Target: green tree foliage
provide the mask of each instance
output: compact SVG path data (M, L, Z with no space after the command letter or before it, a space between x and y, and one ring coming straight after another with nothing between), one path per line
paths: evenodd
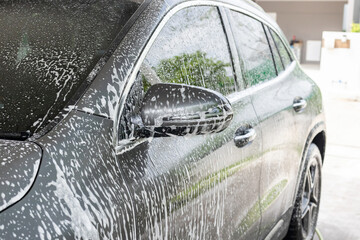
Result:
M263 62L255 68L245 71L245 78L247 79L249 86L253 86L259 84L259 83L267 81L276 77L276 75L274 63L271 59L267 59L267 60Z
M192 54L184 54L168 59L162 60L155 70L158 76L162 82L186 84L191 85L199 86L218 91L225 95L226 95L234 91L234 78L227 76L226 68L231 67L230 63L224 63L221 61L216 61L211 58L207 58L205 53L198 51Z

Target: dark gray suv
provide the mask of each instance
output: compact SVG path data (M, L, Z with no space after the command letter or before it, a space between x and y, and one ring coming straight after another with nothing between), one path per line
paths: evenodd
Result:
M13 0L1 2L0 8L0 239L297 239L311 239L314 235L319 209L322 164L325 150L325 127L321 93L317 86L303 71L294 57L279 27L254 2L243 0L95 0L61 1L56 0L28 1Z

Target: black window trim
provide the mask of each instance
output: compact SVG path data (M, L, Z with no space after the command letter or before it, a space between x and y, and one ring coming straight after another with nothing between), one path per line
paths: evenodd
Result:
M261 23L263 30L264 33L266 37L269 49L270 49L271 56L273 61L274 68L276 73L276 76L280 75L279 74L278 70L277 69L274 55L270 42L269 37L266 32L264 23L262 21ZM268 81L272 80L270 79L266 80Z
M269 39L265 30L265 27L269 27L264 23L264 21L260 19L241 11L237 10L238 9L227 8L226 15L227 13L228 18L232 19L232 17L230 11L236 12L252 19L259 22L263 28L263 32L266 38L267 42L271 55L275 70L276 75L275 79L278 75L278 73L274 57L271 46L269 40ZM240 65L241 70L240 70L243 80L245 87L240 90L245 90L250 87L252 87L244 73L244 65L243 60L240 53L236 50L237 52L238 57L240 58L239 62L241 62ZM233 42L235 39L233 31L233 25L230 21L230 25L231 37L233 38ZM267 82L271 80L270 78L269 80L263 82Z
M244 62L240 52L238 51L234 34L233 18L231 14L231 11L233 11L244 15L248 17L253 18L253 17L249 15L238 10L227 7L225 7L226 11L227 18L229 26L229 31L231 32L231 36L234 46L234 51L236 52L236 56L234 53L234 57L237 57L239 66L238 66L242 81L242 87L240 90L240 91L245 90L250 87L250 83L249 83L246 75L244 69ZM240 77L237 78L240 79Z
M287 43L287 39L283 36L282 32L272 25L267 19L252 12L244 8L225 3L219 3L219 6L227 9L228 10L237 12L243 14L256 20L259 21L266 26L278 36L282 43L285 47L290 58L290 61L293 62L295 58L293 56L290 47ZM228 11L227 14L229 15Z
M226 37L228 48L230 54L232 65L235 81L235 87L236 93L245 89L245 80L241 66L239 56L239 54L236 48L235 39L231 28L231 24L229 18L228 9L221 6L218 6L218 8L221 19Z
M266 32L269 32L270 37L271 35L272 42L273 42L276 49L276 53L277 52L279 57L284 70L285 70L285 67L282 57L281 57L279 49L276 43L272 33L271 32L270 28L267 26L266 27L268 31ZM270 46L271 48L271 43Z
M225 8L229 19L230 11L234 11L245 15L259 21L264 24L268 26L273 32L277 34L282 43L287 51L290 57L291 62L281 75L283 75L283 77L279 77L279 76L275 78L271 81L265 81L260 84L248 87L244 89L239 92L240 96L244 97L249 96L255 92L273 85L278 83L283 80L283 78L292 72L296 67L298 63L295 59L291 54L292 54L290 47L282 33L281 30L278 30L277 26L271 24L266 17L262 17L261 14L265 14L262 12L256 15L255 11L249 10L244 6L235 6L230 4L224 3L218 3L221 7ZM244 83L247 83L245 79L244 78Z
M289 55L290 63L294 60L293 59L286 46L283 42L280 36L275 32L274 32L280 40L283 45L285 46L285 50L286 50L288 57ZM279 47L276 42L273 35L273 31L272 29L268 27L269 29L270 34L272 38L277 49L279 49ZM280 54L280 51L278 50L280 58L282 62L284 69L286 69L285 64L284 66L283 60Z

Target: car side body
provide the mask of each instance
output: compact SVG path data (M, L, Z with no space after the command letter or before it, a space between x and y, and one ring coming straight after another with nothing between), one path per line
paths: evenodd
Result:
M326 132L320 89L303 71L291 52L290 48L279 27L255 4L249 1L227 0L145 0L125 26L118 37L119 43L95 77L51 125L25 141L0 140L0 184L1 192L0 239L48 239L52 238L77 239L280 239L286 236L295 202L306 154L311 143L316 144L324 160ZM173 20L181 12L199 8L207 14L202 16L217 16L224 35L224 49L228 50L234 86L230 93L223 93L233 110L231 122L218 132L166 137L154 135L134 138L130 136L120 137L125 130L122 126L125 111L131 112L142 103L136 88L140 73L147 78L143 63L158 49L176 46L176 42L157 46L157 41L169 25L182 24ZM239 13L260 23L269 43L276 33L292 60L281 72L276 69L274 78L253 85L247 81L237 39L235 19ZM234 137L249 134L254 133L249 144L237 146ZM271 51L272 63L276 65L275 54ZM161 90L165 96L167 90Z

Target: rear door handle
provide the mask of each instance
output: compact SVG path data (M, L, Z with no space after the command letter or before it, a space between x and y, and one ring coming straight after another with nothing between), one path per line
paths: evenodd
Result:
M296 110L294 111L299 113L301 112L306 108L307 104L306 100L302 98L298 97L300 98L295 98L293 104L293 109Z
M245 129L242 127L236 131L234 139L235 145L240 148L241 147L243 147L253 142L256 137L256 133L254 129L252 128Z

